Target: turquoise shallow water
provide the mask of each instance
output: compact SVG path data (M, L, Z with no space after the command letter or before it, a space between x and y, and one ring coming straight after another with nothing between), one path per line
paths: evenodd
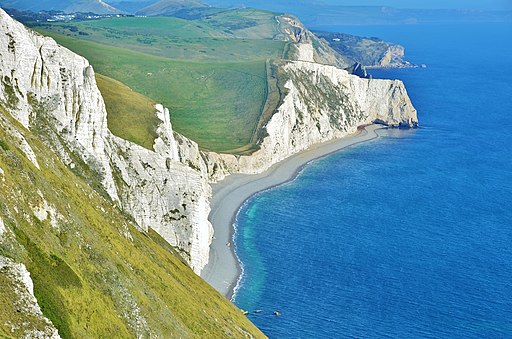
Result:
M343 27L335 30L380 37L403 44L411 61L428 65L427 69L372 71L375 77L403 79L419 114L421 128L414 130L386 130L378 140L356 146L314 162L305 168L296 180L253 197L238 214L236 246L244 267L244 277L235 299L238 306L251 311L263 310L248 316L271 338L403 337L481 338L512 337L512 49L510 24L468 24L448 26ZM278 318L271 313L276 310L282 313Z

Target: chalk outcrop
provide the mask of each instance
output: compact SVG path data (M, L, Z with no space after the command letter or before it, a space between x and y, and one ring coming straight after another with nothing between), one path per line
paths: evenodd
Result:
M22 338L48 338L55 339L60 338L59 333L50 320L45 317L40 308L34 295L34 289L31 277L24 264L14 262L12 259L0 256L0 277L3 281L1 294L5 298L9 298L12 302L13 310L2 310L6 315L9 313L19 314L21 317L10 316L7 322L4 326L10 329L12 335Z

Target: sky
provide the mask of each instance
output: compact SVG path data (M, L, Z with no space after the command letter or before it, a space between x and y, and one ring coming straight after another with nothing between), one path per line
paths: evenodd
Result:
M512 10L512 0L324 0L318 2L324 2L333 5L345 5L349 6L356 5L382 5L399 8L424 8L428 9L441 8L477 9L486 10Z
M272 7L288 5L295 6L303 6L319 4L321 5L356 6L385 6L408 9L412 8L419 9L468 9L491 10L503 10L512 11L512 0L201 0L207 3L214 5L238 5L243 4L251 6L255 6L255 4L260 4L256 7L265 7L268 3Z

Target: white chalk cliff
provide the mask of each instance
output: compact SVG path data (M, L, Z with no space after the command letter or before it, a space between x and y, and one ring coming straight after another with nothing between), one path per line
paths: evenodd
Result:
M97 87L93 70L87 60L60 46L53 40L27 29L0 9L0 101L10 114L26 128L35 131L44 131L44 138L69 166L78 171L92 170L108 196L124 210L131 215L142 230L154 229L172 245L177 247L197 274L207 262L213 228L207 219L211 192L205 171L197 170L190 160L180 158L178 144L174 138L168 110L160 106L155 107L161 122L153 152L115 136L107 129L107 114L101 93ZM27 156L37 165L36 157L32 153L30 147L24 140L19 140L25 147ZM183 153L193 153L187 147L198 148L194 142L183 143Z
M397 80L377 80L360 78L336 67L301 61L288 61L279 65L284 75L286 92L282 103L265 127L267 135L262 141L260 149L249 156L238 156L222 154L209 154L209 172L214 180L221 180L226 174L235 172L250 174L262 172L274 164L315 144L346 136L355 132L358 127L376 122L395 127L415 127L417 123L417 114L409 98L402 82Z
M213 231L208 218L211 193L210 182L218 180L232 172L259 173L275 163L314 144L353 133L359 126L376 122L397 126L415 126L417 122L416 112L407 95L404 85L399 81L362 79L336 67L317 63L323 61L337 65L327 47L321 51L313 49L312 36L305 37L295 22L287 22L289 32L296 40L296 61L276 61L284 90L282 102L265 126L266 135L260 142L260 149L250 156L226 155L200 151L196 143L174 132L171 125L169 112L158 104L155 113L161 121L152 151L115 136L107 128L107 115L103 99L96 85L93 69L85 59L58 45L51 39L33 32L13 20L0 8L0 103L26 128L44 135L44 139L61 157L64 162L79 173L97 180L108 197L133 218L141 230L153 229L179 250L197 274L207 264ZM20 140L26 150L25 154L36 164L37 158L26 141Z

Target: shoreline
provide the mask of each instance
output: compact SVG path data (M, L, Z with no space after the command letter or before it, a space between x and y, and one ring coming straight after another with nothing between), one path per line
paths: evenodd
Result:
M231 300L237 286L242 273L242 266L236 253L233 238L235 230L234 226L238 212L247 200L259 193L295 179L302 169L310 162L342 150L348 147L375 139L379 136L376 131L387 127L382 125L373 124L359 129L356 133L345 137L314 145L304 151L295 154L272 166L263 173L251 175L245 174L231 174L223 180L212 185L213 191L211 203L211 211L208 218L214 227L214 236L210 249L210 260L201 273L201 277L224 296Z

